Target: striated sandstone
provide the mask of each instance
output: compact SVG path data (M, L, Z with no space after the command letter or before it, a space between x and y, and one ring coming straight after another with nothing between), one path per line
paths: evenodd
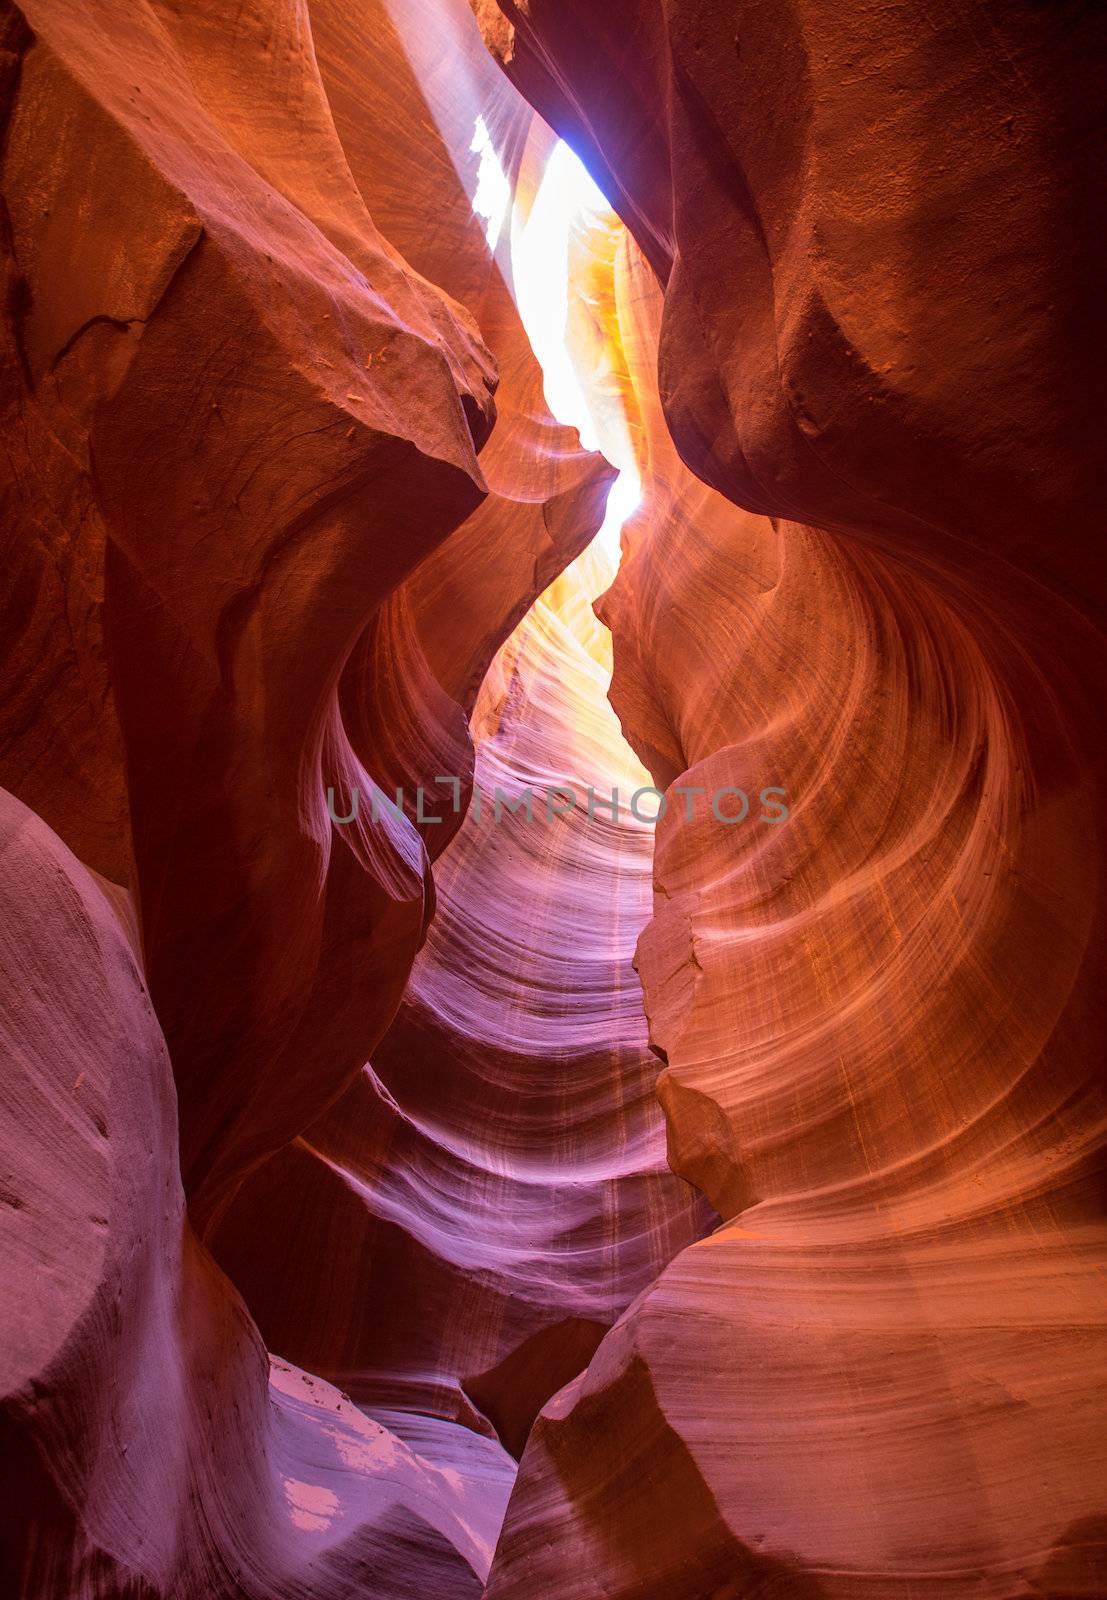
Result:
M1099 456L1088 435L1097 381L1094 326L1077 333L1095 264L1074 227L1088 178L1078 153L1091 125L1093 13L990 12L982 29L957 14L648 6L571 7L503 4L515 33L509 73L561 132L582 138L644 254L625 257L620 314L645 436L644 500L619 577L598 607L615 635L614 702L628 736L671 797L657 840L655 914L637 949L673 1168L704 1190L725 1226L675 1260L541 1417L528 1442L488 1595L716 1596L1087 1596L1107 1593L1104 1534L1103 917L1098 881L1103 825L1101 571L1093 536ZM704 803L685 821L675 786L786 785L792 814L786 827L720 826Z
M325 796L467 774L473 754L464 714L491 655L533 598L599 525L610 472L544 411L536 367L479 229L450 242L487 280L476 303L504 360L507 440L480 469L498 373L471 315L406 263L366 209L402 231L354 139L347 160L324 88L328 18L302 9L42 4L4 13L7 316L5 533L13 552L2 736L3 774L95 869L91 877L37 821L26 824L46 845L7 887L16 907L5 987L56 994L56 1027L73 1035L59 1065L17 1009L5 1069L14 1152L4 1253L15 1281L4 1345L20 1358L4 1385L12 1515L3 1550L12 1593L110 1595L128 1583L154 1594L348 1595L370 1580L384 1594L480 1593L514 1466L497 1444L448 1423L415 1422L413 1451L319 1382L279 1363L268 1392L264 1349L242 1303L184 1224L177 1165L183 1170L192 1223L209 1232L247 1174L314 1121L359 1070L394 1012L434 903L427 857L449 841L388 812L332 830ZM134 953L122 996L98 997L96 944L72 935L45 969L54 878L76 881L115 963L125 929ZM39 1080L70 1065L79 1090L107 1071L123 1125L97 1124L91 1157L50 1139L59 1094ZM126 1173L139 1147L141 1169L108 1206L94 1197L96 1162ZM105 1239L88 1252L69 1221L85 1194ZM111 1042L136 1015L147 1031L123 1053ZM462 7L474 61L499 82ZM412 143L424 124L411 101L403 124ZM151 1229L157 1193L166 1194L164 1233ZM178 1440L162 1470L154 1440ZM113 1393L140 1396L121 1420ZM316 1403L341 1419L316 1426ZM159 1108L144 1137L141 1106ZM75 1023L87 1007L103 1028Z
M433 1592L479 1596L508 1480L490 1474L480 1440L465 1432L474 1479L446 1475L326 1384L278 1360L271 1363L238 1294L195 1238L186 1218L177 1162L176 1119L170 1062L135 956L100 885L47 827L10 795L0 796L0 855L3 889L0 979L12 1002L2 1022L4 1298L0 1319L3 1405L0 1411L5 1509L0 1575L5 1595L87 1597L164 1594L194 1600L220 1595L327 1597L365 1592L405 1598Z

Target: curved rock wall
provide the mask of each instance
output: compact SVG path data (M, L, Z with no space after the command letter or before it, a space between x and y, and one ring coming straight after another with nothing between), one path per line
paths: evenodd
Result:
M1092 11L877 14L874 9L555 5L529 0L487 30L509 73L560 130L590 146L643 253L625 260L622 314L648 446L643 505L620 576L599 607L615 638L613 699L628 735L671 798L657 838L655 915L637 951L673 1163L719 1210L725 1226L675 1261L538 1421L525 1454L488 1593L635 1596L1089 1595L1107 1592L1103 1480L1103 921L1098 876L1103 826L1101 564L1095 555L1094 342L1076 331L1095 266L1069 219L1080 215L1094 90L1084 60L1099 35ZM726 785L757 795L765 784L787 788L788 824L720 824L706 798Z
M431 174L445 218L429 267L464 291L497 353L494 361L470 312L418 274L386 236L405 215L368 142L351 138L334 72L345 47L339 8L44 4L3 11L5 236L6 670L0 741L4 778L46 821L13 806L5 863L5 1119L12 1143L4 1177L5 1530L0 1549L5 1594L228 1596L479 1594L514 1467L499 1445L468 1428L425 1426L413 1451L320 1381L267 1358L250 1317L191 1229L210 1234L245 1179L339 1098L391 1021L434 904L428 862L462 820L474 758L465 716L490 657L529 604L599 526L611 473L544 409L539 372L442 138L397 66L395 119L374 129L377 150L399 142ZM436 832L369 800L445 774L460 782L455 817ZM501 80L461 6L453 26L500 103L498 128L532 116ZM326 791L364 799L354 824L332 827ZM481 469L500 369L502 425ZM361 45L383 77L382 32Z
M246 1297L271 1348L330 1378L407 1440L424 1442L430 1423L461 1422L519 1455L539 1406L583 1368L603 1333L677 1252L715 1221L705 1203L668 1171L641 994L630 960L650 907L653 831L627 808L632 791L651 780L625 743L607 698L612 648L590 605L614 574L611 513L604 537L544 592L491 664L471 716L477 751L473 803L457 833L447 795L435 793L423 836L446 849L436 858L436 914L395 1022L348 1094L243 1188L210 1237L214 1250ZM478 644L512 557L494 545L479 555L469 537L492 528L484 507L405 587L439 678L464 700L477 674L437 644L458 637L456 612L483 619L468 637ZM602 420L623 429L614 268L618 224L598 216L575 239L568 301L581 387ZM484 455L515 471L546 458L540 442L527 442L531 413L495 434ZM550 139L538 128L520 144L520 187L535 207ZM437 611L439 571L457 598L454 617ZM618 816L586 800L622 793ZM447 570L450 554L463 545L468 565ZM544 519L556 529L562 508L547 500Z
M0 1426L5 1507L0 1573L5 1595L62 1597L258 1595L335 1596L369 1592L412 1597L429 1592L479 1596L503 1502L467 1457L468 1477L446 1473L366 1417L327 1383L269 1357L241 1301L197 1241L186 1220L178 1168L174 1095L169 1059L136 959L101 886L42 822L9 795L0 802L3 909L0 967L6 994L20 996L1 1023L5 1289Z
M289 12L274 32L264 12L242 12L233 26L214 8L48 6L24 12L35 34L22 59L4 158L13 255L23 287L15 329L25 364L23 404L68 447L64 466L95 489L74 586L102 584L105 653L120 727L131 838L116 839L112 868L132 854L147 974L173 1057L181 1111L182 1164L197 1216L211 1207L229 1181L298 1131L297 1074L280 1060L301 1019L325 999L328 944L352 951L379 1003L347 1017L350 1056L328 1063L337 1093L395 1009L407 961L393 964L393 987L380 981L385 946L415 954L425 919L425 869L417 839L390 825L366 829L352 851L333 849L323 781L361 765L339 719L338 678L376 605L477 505L485 488L474 454L491 421L492 364L468 316L409 272L375 229L345 165L311 60L305 13ZM367 866L376 891L355 909L341 887ZM63 768L55 784L63 798L79 776Z
M271 1347L322 1373L408 1438L412 1414L461 1421L497 1436L517 1456L540 1405L583 1367L604 1332L672 1257L715 1220L690 1187L669 1174L638 982L630 965L637 937L649 914L653 831L630 815L626 799L649 779L626 749L605 696L604 638L587 605L604 581L604 560L589 551L539 602L499 655L477 707L478 746L474 802L457 836L436 864L437 911L396 1020L348 1095L244 1189L213 1240L220 1259L244 1292ZM582 802L590 784L600 797L622 792L621 816ZM547 815L544 797L551 786L572 786L582 803L556 797L562 815Z

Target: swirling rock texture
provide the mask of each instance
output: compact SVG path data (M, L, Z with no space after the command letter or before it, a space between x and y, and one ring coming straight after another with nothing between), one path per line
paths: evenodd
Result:
M0 1251L0 1592L33 1600L452 1600L1023 1599L1107 1597L1102 1028L1103 563L1098 557L1095 157L1103 19L1086 5L765 7L735 0L441 0L1 0L4 588L0 792ZM535 226L556 132L581 150L630 231L593 209L566 243L564 320L580 411L558 404L529 271L548 268ZM643 494L617 544L611 470L575 427ZM650 774L669 804L655 831L625 804ZM622 807L590 809L581 794L619 786Z
M474 804L436 870L437 914L395 1023L346 1097L245 1186L212 1235L213 1248L247 1298L271 1347L326 1375L406 1438L425 1447L436 1422L460 1421L518 1453L539 1406L583 1367L602 1334L669 1259L707 1227L711 1210L665 1167L664 1132L653 1093L656 1070L630 959L649 912L652 832L626 810L630 792L651 781L623 740L606 697L611 644L589 607L614 574L609 552L589 551L542 597L497 657L473 709L478 748ZM469 639L479 644L512 559L486 505L407 585L438 680L469 707L488 660L461 669L437 638L457 649L458 628L437 598L438 577L473 615ZM499 144L516 158L521 191L533 201L551 141L516 101L517 133L497 119ZM388 176L389 149L369 146L371 128L385 147L395 116L365 106L357 120L366 186L381 185L380 210L411 187ZM548 457L543 441L520 439L525 416L497 429L481 461L510 468ZM395 84L378 62L356 72L355 34L344 35L342 56L349 84ZM470 106L441 109L442 138L462 151L474 125ZM594 381L600 417L613 408L597 338L583 365ZM438 793L423 835L437 846L449 837L452 806ZM492 311L523 331L506 291L511 263L504 263ZM466 16L476 66L502 96L503 84ZM618 818L583 802L588 787L625 797ZM403 28L415 60L429 12ZM590 284L583 280L572 310L586 324ZM611 257L615 228L597 227L607 250L581 252ZM543 797L550 785L565 790L548 815ZM519 531L517 489L505 529ZM546 500L546 522L563 515L557 500ZM532 356L522 366L532 386L538 369ZM609 258L598 277L613 284ZM491 89L475 102L496 106Z
M333 1109L244 1188L214 1237L217 1253L249 1301L271 1346L326 1375L406 1438L424 1438L427 1417L461 1421L497 1437L517 1456L539 1406L584 1366L604 1331L672 1256L707 1228L711 1212L666 1168L664 1134L653 1093L658 1061L650 1051L632 959L636 937L649 916L652 829L629 814L610 815L611 790L627 796L649 780L622 741L606 698L605 637L587 606L611 571L590 551L536 606L497 659L477 705L477 779L473 806L436 869L437 914L396 1021L359 1080ZM608 808L572 804L591 784Z
M703 788L786 786L787 826L719 823L705 800L677 793L657 834L655 915L638 948L674 1168L705 1191L725 1223L665 1270L531 1431L489 1587L489 1596L1060 1596L1107 1594L1104 1397L1102 749L1103 569L1094 532L1102 500L1092 422L1099 379L1089 176L1104 31L1095 9L611 4L506 3L482 10L490 47L547 118L590 155L642 250L624 259L621 291L648 456L644 506L616 584L600 605L615 638L614 705L659 783Z
M434 903L428 861L461 822L473 761L465 714L492 653L541 589L586 543L601 521L611 471L542 405L540 375L456 171L442 188L442 140L397 64L395 120L378 107L350 107L430 174L420 208L445 220L426 266L465 289L473 313L419 275L369 213L401 237L411 185L373 190L375 142L350 136L336 74L352 17L336 8L49 4L3 9L5 256L5 684L0 737L4 780L40 816L6 800L4 847L5 1126L4 1207L4 1592L23 1596L479 1594L514 1466L496 1441L429 1420L419 1455L319 1380L267 1357L249 1313L203 1247L244 1180L337 1101L391 1021ZM453 774L454 816L435 831L369 797ZM485 54L469 13L455 7L453 21L506 118L533 120ZM329 819L327 791L366 802L341 831ZM389 38L383 12L362 47L383 75ZM662 1174L680 1215L696 1207L688 1186ZM481 467L501 373L501 428Z
M5 1596L480 1594L487 1540L499 1521L485 1487L425 1461L325 1383L268 1356L244 1307L186 1223L178 1165L175 1097L169 1058L134 952L102 887L40 819L7 794L0 807L3 910L0 962L8 1005L3 1019L4 1109L2 1154L5 1261L2 1437L5 1510L0 1558Z

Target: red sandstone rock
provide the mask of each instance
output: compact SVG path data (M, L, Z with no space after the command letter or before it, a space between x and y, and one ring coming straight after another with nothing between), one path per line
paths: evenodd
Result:
M509 71L558 127L595 141L625 218L664 281L664 310L642 262L627 262L622 309L647 445L644 505L622 573L599 607L615 633L614 699L627 733L662 784L788 788L787 826L720 825L705 802L687 822L676 790L657 838L655 916L637 950L675 1169L701 1187L728 1223L669 1267L532 1431L488 1589L497 1600L540 1592L635 1597L1104 1594L1103 1265L1102 912L1089 868L1103 833L1103 767L1093 698L1102 695L1101 568L1088 543L1096 457L1088 437L1092 353L1071 327L1094 267L1077 241L1058 254L1058 216L1076 208L1084 175L1071 146L1088 118L1087 40L1044 13L995 16L983 33L953 14L895 20L863 10L559 6L532 0L491 36ZM763 521L687 478L661 425L661 407L683 458L740 506L823 525Z
M473 136L474 107L486 108L501 150L516 153L524 185L550 144L525 135L532 118L485 54L468 13L425 7L402 20L403 46L382 16L370 34L334 5L321 15L316 37L354 173L374 212L428 273L467 297L502 368L497 427L481 459L492 493L380 611L369 636L375 665L347 674L357 704L344 702L345 725L373 727L374 770L405 786L408 816L414 816L416 782L427 783L425 843L438 860L436 920L395 1024L356 1083L331 1111L245 1185L210 1238L217 1255L245 1294L271 1347L332 1378L407 1437L419 1415L462 1422L519 1450L539 1405L584 1365L600 1334L678 1249L701 1232L709 1212L664 1167L663 1139L631 950L649 907L650 835L572 822L495 821L495 786L556 781L626 783L605 748L619 743L602 670L577 635L599 635L581 592L566 590L567 617L549 597L506 649L477 725L496 724L476 763L483 813L463 820L425 774L463 771L424 749L452 696L467 709L506 628L594 531L611 478L544 409L540 376L509 293L511 260L501 247L494 260L468 204L444 203ZM466 64L465 92L425 107L407 54L418 64L431 17L445 23ZM424 226L433 193L443 232ZM398 120L413 132L404 145L391 136Z
M123 741L135 879L149 982L172 1052L181 1106L182 1162L196 1216L207 1215L240 1174L296 1133L312 1109L340 1090L391 1017L425 922L425 860L414 832L389 820L331 836L325 784L369 779L339 717L338 678L375 607L478 502L485 488L473 452L488 430L492 368L467 317L408 270L374 228L341 154L311 55L306 15L288 13L273 36L264 12L103 5L25 7L37 38L22 57L4 161L14 259L26 287L17 324L30 388L22 403L91 463L106 543L86 557L93 570L105 555L103 622ZM303 1063L297 1040L317 1034L315 1016L347 1005L325 1062ZM85 261L73 301L73 256ZM89 181L80 152L102 165Z
M3 771L104 875L103 890L130 927L132 885L142 928L132 935L173 1053L192 1217L208 1226L248 1170L316 1118L358 1069L395 1009L432 902L426 855L449 839L364 806L355 826L332 831L325 796L463 774L473 759L463 709L500 637L599 524L609 471L543 412L536 369L481 236L489 322L507 359L508 447L492 459L489 511L441 561L425 561L487 492L474 453L487 436L494 369L469 315L419 278L375 228L337 141L303 11L272 24L265 10L45 5L5 22L10 358L4 367L7 440L15 467L6 498L18 580L4 638L16 671L4 712ZM157 1045L119 1065L112 1090L122 1101L160 1094L166 1123L148 1158L148 1182L109 1219L113 1265L81 1281L82 1251L51 1269L50 1250L67 1239L59 1188L69 1157L34 1145L22 1075L41 1072L21 1033L9 1083L19 1168L9 1199L19 1218L33 1207L26 1185L46 1182L35 1238L12 1243L20 1291L12 1306L40 1342L64 1340L68 1323L115 1282L124 1298L117 1341L105 1355L94 1329L69 1341L66 1367L47 1376L37 1344L5 1387L17 1498L5 1559L21 1594L115 1593L128 1572L157 1594L346 1595L370 1573L381 1593L477 1593L490 1558L513 1465L488 1439L430 1422L413 1430L435 1466L346 1407L329 1440L304 1421L303 1385L337 1404L325 1383L288 1378L298 1397L265 1399L262 1347L233 1293L185 1229L185 1257L152 1248L135 1275L128 1263L155 1188L177 1196L176 1128L161 1042L136 972L130 978ZM179 1456L138 1518L126 1498L150 1466L126 1434L104 1437L106 1393L142 1382L144 1434L178 1436ZM33 1400L48 1381L90 1482L63 1482ZM148 1309L185 1298L198 1328L176 1344ZM71 943L58 956L82 997L95 982ZM73 1042L102 1071L111 1055L96 1034ZM36 938L47 938L46 908L32 896L25 911ZM59 1307L29 1290L44 1271L59 1285ZM502 83L461 10L486 79ZM50 876L49 851L28 872ZM16 962L13 989L33 980Z
M219 1258L245 1294L271 1347L337 1381L355 1400L403 1431L401 1412L435 1415L496 1434L516 1454L540 1405L583 1366L602 1331L712 1219L690 1188L668 1173L640 993L630 964L636 936L649 914L651 831L626 817L626 798L644 777L618 739L601 666L580 640L588 603L566 575L563 611L548 594L514 636L487 685L478 714L477 802L436 867L437 912L396 1021L358 1081L334 1108L244 1187L212 1239ZM625 796L620 823L581 805L563 818L497 812L496 796L542 795L553 781Z
M9 795L0 796L0 981L10 1001L2 1020L2 1219L5 1291L0 1309L0 1415L5 1513L0 1546L0 1580L5 1595L87 1597L137 1592L201 1600L217 1594L330 1596L364 1592L390 1596L480 1595L509 1478L491 1478L484 1442L465 1432L476 1481L444 1473L361 1413L331 1386L278 1361L271 1365L240 1299L196 1240L186 1220L177 1163L176 1120L170 1062L133 952L98 884L49 829Z

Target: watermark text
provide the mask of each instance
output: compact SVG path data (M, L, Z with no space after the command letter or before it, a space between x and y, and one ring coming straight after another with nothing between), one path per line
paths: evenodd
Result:
M497 786L491 795L474 788L468 814L475 821L499 825L506 818L553 823L557 818L580 812L590 824L600 820L613 823L628 815L641 823L653 824L666 817L670 809L670 794L649 786L628 793L625 808L619 789L599 790L558 784L540 790L529 785L509 791ZM763 787L754 798L744 789L733 785L709 792L702 786L674 785L671 790L674 811L690 823L698 816L709 816L720 825L731 826L750 820L775 826L786 821L790 815L783 786ZM374 823L387 813L396 818L409 815L408 800L415 802L412 820L421 825L441 825L447 818L427 809L428 804L457 816L462 808L462 783L459 778L435 775L433 782L452 791L452 806L438 790L430 798L421 786L408 795L401 786L391 799L375 786L369 797L369 811ZM361 797L357 787L351 788L343 801L332 786L327 788L327 810L332 821L341 827L359 820Z

